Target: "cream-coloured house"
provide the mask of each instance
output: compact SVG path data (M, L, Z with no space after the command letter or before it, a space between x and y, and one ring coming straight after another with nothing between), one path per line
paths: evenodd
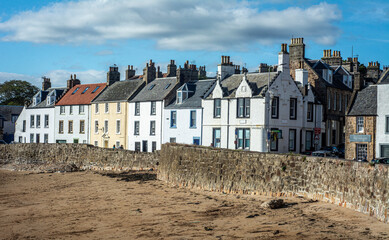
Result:
M127 140L128 125L127 127L128 111L128 102L144 85L143 79L137 79L120 81L120 74L117 67L115 66L110 68L110 70L107 75L107 83L108 87L92 102L91 109L91 120L90 124L91 128L90 143L96 146L110 148L123 146L126 149L128 145Z

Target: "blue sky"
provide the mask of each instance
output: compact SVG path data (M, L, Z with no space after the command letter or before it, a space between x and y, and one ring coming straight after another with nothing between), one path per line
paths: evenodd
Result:
M40 87L41 76L51 77L54 87L64 86L70 74L76 73L82 83L104 82L108 67L113 64L117 64L123 74L127 65L134 65L139 75L150 58L164 70L171 58L180 66L187 60L198 65L205 65L209 76L214 75L221 55L229 55L234 63L245 66L251 71L255 71L260 63L276 64L281 42L289 43L291 37L303 37L306 45L306 57L316 59L322 57L322 49L340 50L343 58L350 57L352 46L354 55L358 55L360 62L366 64L370 61L378 61L383 65L389 65L389 1L310 1L306 0L290 1L282 0L246 1L222 0L206 1L188 0L184 1L168 0L145 0L141 1L119 0L88 0L76 1L42 0L38 1L24 0L0 0L0 82L13 79L27 80Z

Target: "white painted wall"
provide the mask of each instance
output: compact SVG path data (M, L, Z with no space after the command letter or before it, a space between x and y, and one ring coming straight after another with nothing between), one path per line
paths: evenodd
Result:
M163 139L162 143L170 142L170 138L176 138L176 143L190 144L194 144L194 138L200 138L200 146L202 141L202 108L198 109L164 109L163 128ZM191 111L196 111L196 128L190 128L190 117ZM177 123L175 128L170 128L171 118L171 111L176 111Z
M78 143L82 143L89 144L90 138L90 129L91 109L91 105L84 105L84 113L80 114L79 111L80 105L72 105L73 111L70 115L70 106L65 106L65 114L60 114L60 106L55 106L55 141L59 140L64 141L67 143L73 143L75 139L78 139ZM80 120L84 120L85 124L85 133L80 133ZM71 119L73 122L73 133L68 133L68 123ZM59 133L59 121L64 121L64 130L62 134Z
M128 123L128 150L135 150L135 142L141 142L141 152L142 148L143 141L147 141L147 148L148 152L152 152L152 142L156 142L156 150L161 150L162 134L162 127L163 107L164 101L156 101L156 114L151 116L151 102L140 102L140 115L135 117L135 102L129 102ZM155 134L154 136L150 135L150 121L154 120L156 123ZM140 124L139 135L134 135L134 122L139 120Z
M376 157L381 157L381 145L389 145L389 133L386 133L385 128L385 119L389 114L389 84L381 84L377 85L377 117L376 122L377 126L376 131Z
M55 125L54 106L49 108L38 108L28 109L24 108L18 119L16 123L15 142L19 142L19 137L22 137L22 143L30 143L30 134L33 134L34 136L33 142L36 143L36 135L39 134L40 138L40 142L43 143L44 141L44 135L48 133L48 143L55 143L55 131L54 133ZM44 117L46 114L49 115L49 126L45 127L44 121ZM40 114L40 128L37 127L36 116ZM30 116L33 115L35 120L34 121L34 127L30 127L31 120ZM22 131L23 127L23 120L26 120L26 131L24 132Z

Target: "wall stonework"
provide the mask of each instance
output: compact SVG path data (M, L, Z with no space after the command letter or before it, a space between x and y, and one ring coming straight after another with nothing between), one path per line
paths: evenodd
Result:
M11 162L26 164L32 163L59 163L74 164L81 169L102 170L126 171L132 169L139 170L155 168L159 158L159 153L139 153L127 150L118 150L95 147L91 145L81 144L41 144L33 143L31 144L20 144L0 145L0 162L4 163Z
M196 188L227 193L250 194L257 194L275 196L288 196L299 195L335 204L371 215L384 222L388 223L389 201L389 192L387 188L389 184L389 167L381 164L374 166L364 163L330 158L310 157L286 154L271 154L233 150L189 146L174 144L163 144L161 151L158 179L185 187Z

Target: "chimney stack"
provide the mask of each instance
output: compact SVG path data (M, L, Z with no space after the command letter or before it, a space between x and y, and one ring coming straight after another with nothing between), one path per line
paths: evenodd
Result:
M145 81L146 85L156 79L156 72L155 63L150 59L149 63L146 63L146 67L143 70L143 80Z
M278 56L278 71L284 72L285 71L289 71L289 53L287 51L287 45L288 44L285 43L281 44L281 51Z
M119 73L118 68L116 64L113 64L115 65L109 67L109 72L107 72L107 85L109 86L113 84L118 81L120 81L120 71Z
M176 67L175 62L174 60L170 60L170 64L168 64L167 69L167 77L173 77L177 75L176 70L177 72L177 65Z
M51 83L50 78L48 78L44 76L44 77L41 78L43 79L42 86L42 91L46 91L47 89L51 88Z
M126 80L130 79L135 76L135 72L137 72L133 69L133 65L128 65L128 69L126 71L126 78L125 78Z
M76 77L75 73L73 78L73 75L70 75L70 79L68 80L67 81L67 88L68 90L72 88L77 85L81 84L80 80L76 78Z

